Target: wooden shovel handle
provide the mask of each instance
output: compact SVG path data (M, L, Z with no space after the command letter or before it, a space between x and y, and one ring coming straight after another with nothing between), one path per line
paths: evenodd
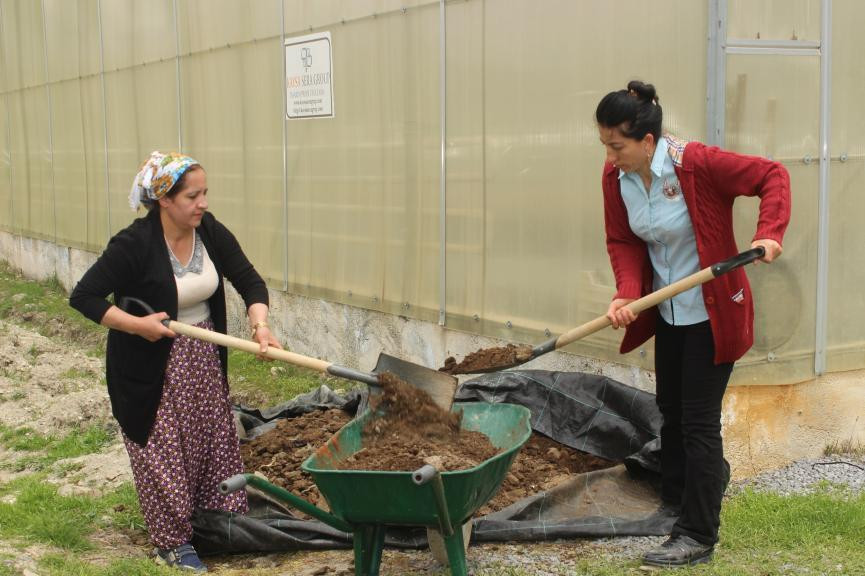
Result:
M741 253L723 262L710 266L630 303L626 307L636 314L655 306L668 299L739 267L763 257L765 251L762 246ZM599 317L560 335L555 341L554 349L560 348L611 325L611 321L605 315Z
M256 342L239 338L172 320L168 320L163 324L176 333L230 348L237 349L254 354L260 354L260 344ZM295 365L326 373L332 363L281 349L268 347L263 356L271 359L283 361Z

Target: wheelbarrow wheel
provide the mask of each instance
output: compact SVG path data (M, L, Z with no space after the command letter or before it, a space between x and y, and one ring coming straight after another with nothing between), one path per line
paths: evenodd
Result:
M430 550L433 556L440 566L449 566L449 561L444 539L439 530L427 527L427 536ZM472 520L471 518L462 525L462 531L464 547L464 552L467 552L472 528Z

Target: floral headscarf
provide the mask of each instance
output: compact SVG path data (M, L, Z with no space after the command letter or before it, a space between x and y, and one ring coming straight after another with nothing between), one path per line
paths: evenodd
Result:
M134 179L129 197L130 206L137 211L141 204L149 207L166 194L190 167L200 164L191 157L177 153L162 153L158 151L153 151L150 156L141 167Z

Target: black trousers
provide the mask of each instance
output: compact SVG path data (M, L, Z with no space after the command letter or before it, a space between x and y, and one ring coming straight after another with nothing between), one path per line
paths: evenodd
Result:
M673 535L686 535L702 543L712 545L717 543L722 499L730 474L729 464L724 460L720 421L722 401L733 367L732 363L714 365L714 343L709 321L687 326L670 326L659 316L655 340L656 400L663 418L661 434L662 497L666 503L681 505L681 515L671 531Z

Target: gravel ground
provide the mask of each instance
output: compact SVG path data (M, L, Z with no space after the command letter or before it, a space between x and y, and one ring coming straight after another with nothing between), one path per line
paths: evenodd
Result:
M833 455L816 459L797 461L781 469L766 472L731 486L732 491L748 488L761 492L774 492L784 495L811 493L827 484L855 492L865 491L865 455Z

